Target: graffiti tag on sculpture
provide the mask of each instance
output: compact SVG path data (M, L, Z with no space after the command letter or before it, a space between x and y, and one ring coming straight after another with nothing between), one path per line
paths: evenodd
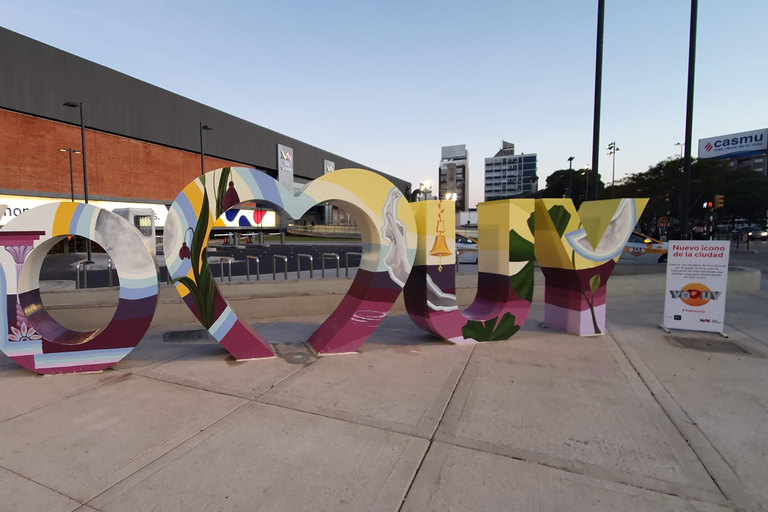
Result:
M456 303L454 266L456 261L453 202L427 201L409 204L396 187L380 175L360 169L337 170L311 182L295 195L265 173L246 168L227 168L210 171L186 186L171 205L164 233L164 251L170 275L182 299L209 333L238 360L275 357L271 344L234 312L216 285L208 265L207 244L213 224L223 213L242 202L259 201L295 219L320 202L339 206L350 214L361 230L364 253L358 273L338 307L306 341L319 354L355 353L384 319L402 290L409 316L417 326L446 341L459 344L506 340L519 331L529 313L533 292L534 258L545 274L545 324L579 335L601 334L605 329L605 285L647 199L618 199L584 203L578 213L569 199L524 199L487 202L479 205L478 287L476 299L462 312ZM149 245L134 226L115 214L91 205L69 202L48 204L26 211L0 229L0 290L6 297L7 307L0 314L0 350L23 367L39 373L68 373L103 370L121 360L138 344L149 327L157 304L157 267ZM111 257L119 276L120 291L117 311L107 327L93 332L77 332L63 327L48 314L40 298L39 275L44 257L55 244L70 235L84 236L100 244Z

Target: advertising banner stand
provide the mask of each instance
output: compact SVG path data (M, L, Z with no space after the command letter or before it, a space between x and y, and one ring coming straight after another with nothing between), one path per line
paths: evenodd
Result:
M662 328L666 331L674 329L714 332L727 337L723 331L724 325L726 291L727 287L730 241L672 241L669 245L664 313Z

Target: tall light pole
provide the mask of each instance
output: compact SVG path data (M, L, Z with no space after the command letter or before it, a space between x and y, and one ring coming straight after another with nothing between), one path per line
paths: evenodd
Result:
M212 131L213 129L207 125L203 125L200 121L200 142L201 164L201 175L205 175L204 158L205 153L204 148L204 131Z
M685 143L676 142L675 144L676 146L680 146L680 155L681 161L683 158L683 152L685 145Z
M63 105L70 108L79 108L80 117L81 139L81 147L83 166L84 192L84 201L87 205L89 201L88 194L88 185L86 161L86 153L85 136L83 116L83 109L82 102L65 102ZM87 237L86 242L87 258L85 264L93 264L91 249L91 241Z
M612 156L613 158L612 176L611 187L611 198L614 199L615 179L615 160L616 152L621 151L616 145L615 141L608 144L608 151L607 155Z
M78 154L81 154L81 151L75 150L71 148L60 148L59 151L64 152L68 152L69 160L70 179L71 187L71 201L74 202L74 196L73 175L72 153Z
M602 72L603 50L604 16L605 0L598 0L597 40L596 49L595 85L594 102L593 129L592 164L593 182L593 187L592 196L597 200L599 180L598 168L599 152L600 120L601 96Z
M568 159L569 164L568 181L568 193L567 197L572 197L572 161L573 161L575 157L571 156Z
M691 0L691 8L689 42L688 80L687 89L686 121L685 136L685 153L683 173L683 180L681 222L681 231L682 237L685 241L690 238L689 221L690 197L691 175L691 155L694 89L696 42L698 0Z

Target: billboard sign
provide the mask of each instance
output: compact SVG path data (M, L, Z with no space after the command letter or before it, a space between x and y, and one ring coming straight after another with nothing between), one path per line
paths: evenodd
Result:
M712 137L699 140L698 158L703 159L713 159L744 158L759 155L766 154L768 147L768 129L756 130Z
M278 179L279 183L292 193L294 189L294 171L293 148L279 144L277 145Z
M668 255L666 287L663 326L668 328L715 332L723 332L730 243L729 241L672 241L670 245Z

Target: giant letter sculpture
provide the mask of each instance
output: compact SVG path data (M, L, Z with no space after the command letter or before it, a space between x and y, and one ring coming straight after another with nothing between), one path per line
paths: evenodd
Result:
M648 200L644 199L618 199L584 202L577 214L571 199L537 199L536 203L535 220L535 256L545 276L545 325L579 335L603 334L605 330L606 283L634 227Z
M534 209L534 199L520 199L488 202L478 204L478 281L476 298L468 308L461 313L456 303L455 286L455 226L454 201L424 201L412 204L419 230L419 240L415 265L404 291L406 307L411 319L421 328L447 341L458 344L464 344L508 339L520 329L529 312L533 293L534 249L532 216Z
M392 183L375 173L359 169L338 170L312 181L296 196L266 174L249 168L223 168L208 173L186 186L173 203L165 227L164 250L169 270L184 301L211 335L237 359L254 359L274 356L269 343L246 322L236 315L219 291L209 270L206 248L211 228L216 220L230 208L244 201L260 201L297 219L315 204L326 202L343 207L353 218L361 230L364 252L360 268L349 291L335 311L307 340L317 353L343 353L356 351L385 317L408 278L416 251L416 226L411 209L404 197Z
M126 220L108 211L86 204L68 202L47 204L26 212L12 220L0 232L0 244L6 249L0 253L0 288L7 296L7 309L1 316L0 350L22 366L39 373L69 373L102 370L119 361L138 344L149 327L156 306L158 286L156 266L151 249L137 230ZM120 287L118 306L113 318L105 328L92 332L78 332L67 329L54 320L46 310L40 297L39 276L44 258L51 248L70 234L86 237L101 245L110 255L118 272Z

